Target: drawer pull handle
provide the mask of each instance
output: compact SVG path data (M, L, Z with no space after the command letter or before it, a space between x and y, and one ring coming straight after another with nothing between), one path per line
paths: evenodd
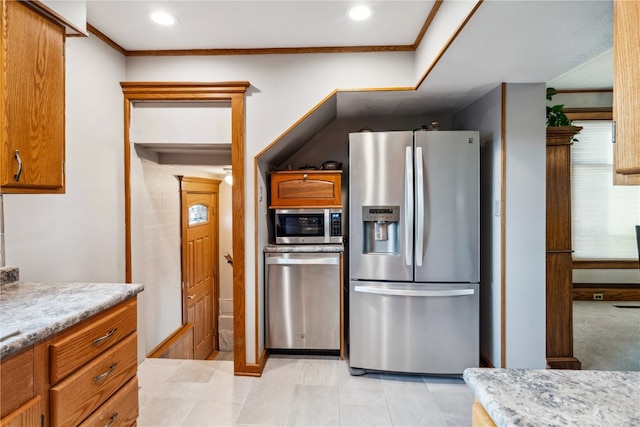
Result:
M113 362L115 363L111 364L108 370L102 374L101 374L94 378L94 382L96 382L96 383L110 375L116 367L117 366L117 362Z
M105 427L111 427L114 423L119 415L118 412L115 412L111 417L108 424L105 425Z
M117 331L117 327L112 328L107 334L101 337L94 339L93 343L96 344L100 343L100 342L105 340L109 338Z

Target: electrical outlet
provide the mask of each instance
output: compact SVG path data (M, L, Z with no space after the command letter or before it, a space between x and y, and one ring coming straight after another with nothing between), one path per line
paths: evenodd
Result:
M603 294L601 293L594 293L593 295L593 299L596 300L603 300Z

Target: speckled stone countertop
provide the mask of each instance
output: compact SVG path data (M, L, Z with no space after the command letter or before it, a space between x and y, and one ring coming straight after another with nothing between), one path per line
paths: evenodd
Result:
M498 427L511 426L573 426L577 427L596 426L608 427L617 426L640 426L640 372L616 371L546 370L498 369L468 368L464 372L463 377L467 384L474 390L475 396Z
M294 245L275 245L269 244L264 247L264 253L276 253L307 252L315 253L322 252L328 253L343 252L344 250L344 244L316 244Z
M87 318L136 295L144 289L142 285L117 283L67 283L53 284L22 282L12 282L0 285L0 358L4 358L17 352Z

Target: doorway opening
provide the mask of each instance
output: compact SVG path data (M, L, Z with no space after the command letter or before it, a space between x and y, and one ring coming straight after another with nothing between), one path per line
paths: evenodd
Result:
M132 163L132 154L136 149L131 138L132 111L134 103L155 102L208 102L223 101L228 102L231 108L231 165L233 173L232 202L234 224L244 225L244 98L249 82L203 83L177 83L123 82L125 131L124 143L125 231L125 262L126 282L132 282L140 276L145 267L144 259L140 259L140 247L145 244L141 239L141 231L144 226L142 219L132 215L140 203L138 191L144 184L139 181L139 165ZM253 367L246 364L245 321L245 312L244 226L232 227L233 265L233 304L234 370L237 375L253 374ZM151 319L162 320L162 307L158 306L158 313L148 314ZM132 180L137 180L132 186ZM150 325L140 325L145 328Z

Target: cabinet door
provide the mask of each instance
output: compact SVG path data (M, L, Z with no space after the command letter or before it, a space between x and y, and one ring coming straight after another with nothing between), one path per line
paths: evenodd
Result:
M1 4L5 9L2 19L2 76L0 80L2 91L2 165L1 184L3 192L31 192L62 193L64 189L64 112L64 29L20 2L6 1Z
M640 174L640 114L640 96L640 53L638 49L640 42L640 1L627 1L615 0L614 5L614 77L613 110L616 127L615 162L617 172L623 174Z
M0 424L4 427L38 427L42 426L42 401L41 396L38 395L4 418L0 419Z
M286 171L271 174L271 208L304 207L341 207L341 172L335 172L311 171L299 172L291 172Z

